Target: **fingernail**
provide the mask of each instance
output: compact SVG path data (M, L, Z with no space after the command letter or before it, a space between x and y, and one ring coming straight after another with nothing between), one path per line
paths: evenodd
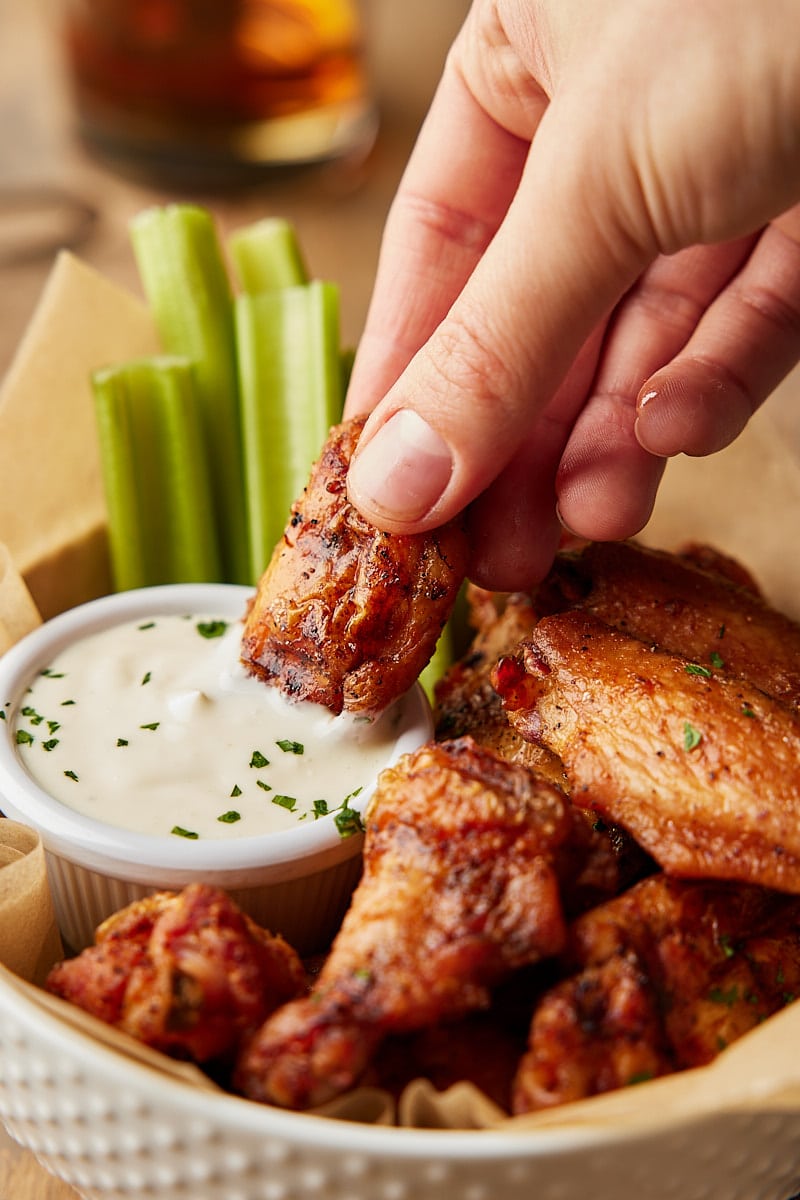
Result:
M373 510L377 515L401 522L415 521L426 515L439 499L448 484L452 471L452 457L446 442L413 410L398 410L353 459L348 476L348 490L352 501L358 506Z

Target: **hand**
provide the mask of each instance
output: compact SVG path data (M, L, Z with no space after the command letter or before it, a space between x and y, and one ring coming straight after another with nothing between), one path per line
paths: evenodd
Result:
M800 47L797 0L773 0L767 8L746 0L476 0L455 43L386 223L375 288L347 399L347 415L373 410L349 474L349 496L364 515L385 530L407 532L432 528L467 508L472 542L471 579L500 591L529 586L548 570L563 524L594 540L632 536L647 522L668 455L706 455L732 442L755 410L800 357L800 121Z

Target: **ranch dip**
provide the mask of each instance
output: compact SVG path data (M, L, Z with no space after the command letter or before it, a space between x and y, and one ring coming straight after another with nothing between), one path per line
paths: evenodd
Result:
M248 674L239 660L242 621L221 619L211 614L187 616L168 614L115 626L72 643L35 677L14 713L14 734L19 755L34 780L53 797L81 813L131 831L189 839L242 837L280 831L324 818L335 821L342 837L359 831L358 797L386 764L407 720L407 703L403 697L375 719L332 714L320 705L288 701L279 690Z

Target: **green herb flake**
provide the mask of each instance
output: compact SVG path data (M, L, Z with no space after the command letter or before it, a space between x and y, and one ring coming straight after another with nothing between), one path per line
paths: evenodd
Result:
M197 631L204 639L211 639L223 636L226 631L228 626L228 622L220 619L204 622L198 622L196 626Z
M65 777L69 778L78 783L79 779L77 774L72 770L65 770L63 773Z
M34 737L28 730L18 729L15 736L15 741L17 745L32 745L36 739Z
M67 699L61 702L61 706L74 706L77 702L73 699Z
M359 833L364 832L364 826L360 815L357 810L351 808L345 803L342 807L334 816L334 823L341 838L347 838Z
M37 726L43 723L44 717L37 712L37 710L30 706L26 706L21 709L21 715L27 718L33 726Z
M265 767L269 765L269 760L265 757L263 753L256 749L252 754L249 764L250 767L256 769Z
M52 668L49 667L42 670L39 674L43 677L53 679L60 679L65 678L65 673L56 671Z
M733 1006L739 998L739 987L735 984L726 989L718 987L713 987L708 994L708 998L711 1002L722 1004L728 1007Z
M143 686L150 682L152 676L150 671L147 671L142 678L141 685Z
M199 838L199 834L194 831L188 830L178 825L174 825L171 830L171 834L190 840L196 840Z
M736 952L735 948L732 943L731 935L723 934L719 938L719 944L726 958L730 958L734 956Z
M756 713L753 709L747 702L743 702L741 709L742 715L746 717L751 719L756 718Z
M685 721L683 727L683 747L685 751L690 751L696 748L700 743L702 739L702 733L689 723L691 722Z
M156 623L154 620L152 620L141 624L136 627L140 631L145 631L156 627Z
M630 1076L627 1081L627 1086L636 1086L636 1085L651 1081L654 1077L654 1073L650 1070L645 1069L635 1073Z
M3 709L0 709L0 720L6 721L6 713L5 708L1 708Z
M712 673L709 668L697 663L687 663L685 667L686 674L703 677L704 678L711 678Z
M116 747L128 747L129 743L128 739L122 737L118 737L116 741Z
M272 798L273 803L290 811L295 811L297 801L295 797L277 793Z
M48 740L41 743L42 749L49 752L55 749L59 743L59 739L55 738L52 738Z
M260 788L265 791L272 791L272 785L262 780L256 780L256 785Z
M315 819L317 819L322 816L328 815L330 811L328 803L325 799L320 799L313 801L312 809Z
M159 721L143 724L139 726L140 729L145 730L153 731L157 730L160 724Z
M223 823L230 824L238 822L241 818L241 814L235 810L230 810L216 817L218 821Z
M712 665L715 669L722 669L725 665L724 659L716 651L712 651L709 657Z
M48 720L47 723L48 728L51 734L53 734L59 730L61 726L59 722L55 720Z
M230 795L232 799L238 797L242 794L242 790L238 784L235 784L232 789Z
M298 755L302 755L304 752L304 744L288 739L280 739L275 743L284 753L292 753Z

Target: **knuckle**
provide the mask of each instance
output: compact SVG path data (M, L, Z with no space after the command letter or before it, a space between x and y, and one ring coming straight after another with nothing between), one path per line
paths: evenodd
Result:
M435 342L432 364L446 389L468 396L473 411L479 406L495 419L511 412L521 391L521 380L512 352L503 346L503 339L495 338L485 324L452 315L439 329Z
M764 322L772 329L794 341L800 341L800 306L791 299L772 287L752 283L741 290L740 301L760 322Z

